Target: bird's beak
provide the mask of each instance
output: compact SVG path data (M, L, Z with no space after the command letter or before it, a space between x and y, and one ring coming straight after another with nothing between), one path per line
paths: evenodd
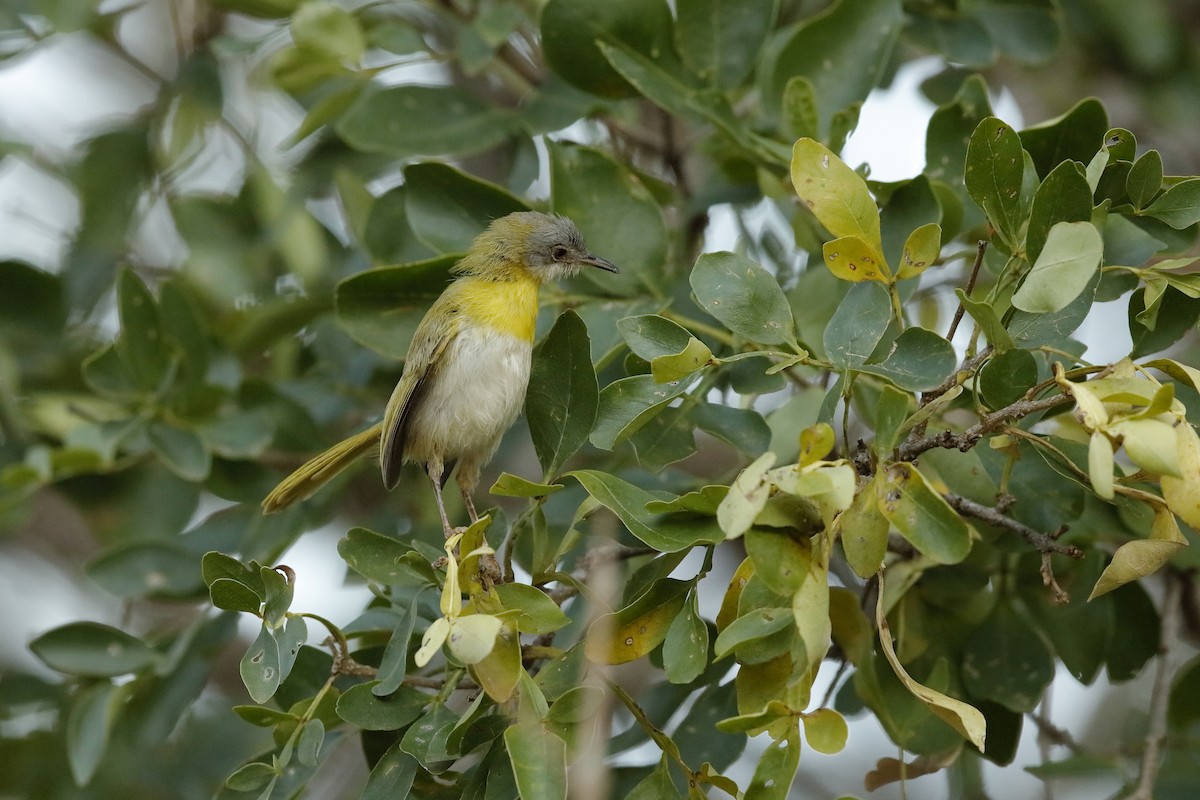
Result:
M619 268L607 260L591 254L588 254L578 260L578 263L599 268L612 273L619 273Z

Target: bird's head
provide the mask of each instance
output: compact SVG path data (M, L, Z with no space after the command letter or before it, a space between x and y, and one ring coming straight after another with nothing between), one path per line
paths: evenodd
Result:
M493 221L489 227L476 238L468 253L455 269L457 273L502 279L523 272L539 281L553 280L574 275L585 267L594 267L615 273L619 270L610 262L589 252L578 229L572 221L564 217L529 211L512 213Z

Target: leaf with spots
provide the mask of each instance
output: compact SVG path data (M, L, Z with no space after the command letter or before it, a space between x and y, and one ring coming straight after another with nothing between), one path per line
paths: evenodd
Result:
M981 122L970 139L964 177L969 195L984 212L997 232L1010 249L1015 251L1020 243L1020 194L1023 176L1024 162L1020 138L1010 125L994 117L988 117Z
M865 241L857 236L846 236L824 243L822 250L824 262L831 272L840 279L855 282L871 280L888 283L891 277L888 267L875 249Z
M878 209L863 178L823 145L811 139L800 139L794 146L790 173L793 185L800 199L835 238L854 237L860 240L874 255L878 263L883 264L880 219Z
M781 344L795 341L794 321L790 304L775 277L760 266L744 256L729 252L716 252L701 255L693 268L690 279L691 286L701 307L737 335L762 344Z
M644 656L664 641L674 620L684 607L692 583L668 578L656 581L630 604L618 611L600 616L588 629L586 644L586 655L592 662L605 664L622 664Z

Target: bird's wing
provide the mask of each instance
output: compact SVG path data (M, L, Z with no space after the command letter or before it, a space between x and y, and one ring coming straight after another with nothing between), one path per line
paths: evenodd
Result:
M447 291L435 302L416 329L409 348L403 373L392 394L385 412L380 442L380 461L384 484L390 490L398 483L409 423L421 405L447 348L462 329L461 317Z

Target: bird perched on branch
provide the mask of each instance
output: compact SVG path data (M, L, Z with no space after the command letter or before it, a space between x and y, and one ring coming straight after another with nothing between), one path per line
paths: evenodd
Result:
M535 212L517 212L493 221L476 239L453 271L457 275L430 308L413 334L401 378L391 396L382 421L321 453L287 476L261 503L266 513L276 512L306 498L356 460L378 453L384 484L390 490L398 484L402 462L422 464L432 483L446 538L454 533L443 503L442 488L451 470L458 464L457 480L472 523L478 518L471 496L479 481L480 473L521 408L529 378L540 283L572 275L589 266L617 273L615 265L588 252L578 228L567 218Z

